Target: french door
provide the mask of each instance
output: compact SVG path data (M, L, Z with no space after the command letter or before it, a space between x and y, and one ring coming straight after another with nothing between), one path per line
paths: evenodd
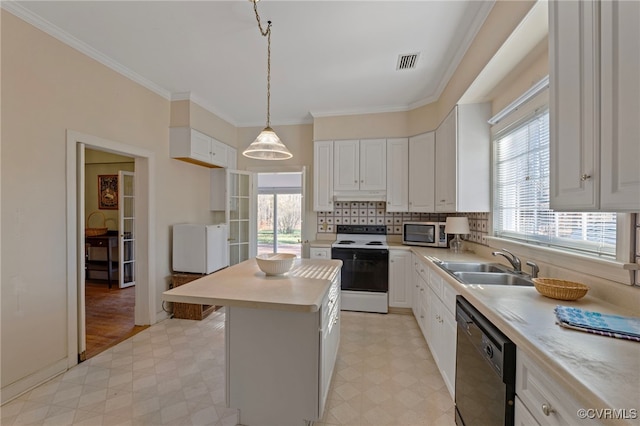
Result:
M255 174L250 172L235 170L226 170L227 184L227 219L229 231L228 243L229 249L229 264L234 265L256 256L256 234L254 214L255 206L254 184Z
M119 268L119 287L123 288L135 285L135 238L134 181L135 173L127 171L119 171L119 189L118 193L119 201Z

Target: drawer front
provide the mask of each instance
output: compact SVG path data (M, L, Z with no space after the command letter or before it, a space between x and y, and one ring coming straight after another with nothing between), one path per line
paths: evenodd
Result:
M516 394L539 424L543 426L550 425L573 425L577 423L581 425L600 425L601 423L592 419L580 419L577 414L581 406L569 395L568 390L563 388L550 377L522 351L518 348L516 360Z
M417 273L422 277L425 282L429 282L429 269L422 261L418 260L415 262L415 266Z
M310 258L313 259L330 259L331 257L331 249L329 248L321 248L311 247L310 250Z

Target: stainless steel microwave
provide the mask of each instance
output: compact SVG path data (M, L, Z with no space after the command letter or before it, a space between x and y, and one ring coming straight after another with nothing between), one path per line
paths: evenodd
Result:
M448 241L448 237L445 231L445 222L404 222L402 235L403 237L403 244L410 245L436 247L447 247Z

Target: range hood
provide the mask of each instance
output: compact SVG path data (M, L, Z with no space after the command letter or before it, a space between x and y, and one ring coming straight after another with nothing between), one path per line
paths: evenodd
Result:
M334 191L334 201L386 201L386 191Z

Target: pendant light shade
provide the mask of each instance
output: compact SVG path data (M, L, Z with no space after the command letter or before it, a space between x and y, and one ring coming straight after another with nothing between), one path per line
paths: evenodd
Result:
M262 35L267 37L268 42L267 57L267 115L266 126L257 137L255 141L249 145L247 149L242 152L244 156L250 158L264 160L283 160L292 158L292 155L270 126L270 74L271 62L270 58L271 54L271 30L272 22L269 20L266 30L263 29L257 9L257 0L249 0L253 2L256 19L258 23L258 27Z
M282 160L292 158L292 155L271 127L265 127L257 137L255 141L249 145L249 146L243 153L244 156L255 159L268 160Z

